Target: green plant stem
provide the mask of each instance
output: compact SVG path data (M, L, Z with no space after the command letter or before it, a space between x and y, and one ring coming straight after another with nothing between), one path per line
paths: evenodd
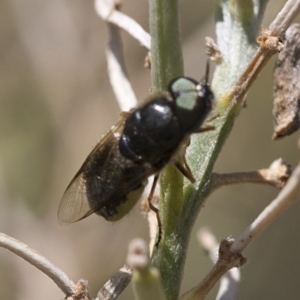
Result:
M151 45L151 67L152 87L154 91L159 91L166 90L170 80L176 77L183 75L183 63L179 25L178 4L178 0L149 0L150 23ZM163 251L155 252L152 258L152 264L159 269L162 277L162 283L168 299L178 299L183 263L175 264L176 257L174 257L174 251L170 251L169 245L164 242L170 243L164 237L171 237L174 228L179 220L182 202L182 193L183 179L181 174L172 166L168 166L160 176L161 191L162 190L160 202L160 213L163 224L163 235L159 249ZM170 282L170 271L165 268L169 261L172 267L174 276Z
M148 267L143 270L136 270L133 272L132 283L135 296L135 300L167 300L161 286L160 274L157 269L152 267Z
M180 36L178 10L178 4L177 0L149 0L150 25L151 43L151 69L152 87L154 91L158 91L167 90L168 82L175 77L183 75L183 61Z
M183 181L181 174L172 166L165 169L161 175L161 188L160 213L163 229L162 238L158 248L154 249L151 263L160 270L164 289L168 300L174 300L178 298L190 233L200 209L211 188L210 179L214 164L234 123L235 116L242 106L242 101L235 102L235 95L228 91L249 62L255 50L256 45L254 44L266 1L254 4L260 6L258 10L254 10L252 1L247 0L245 5L241 1L225 0L220 0L217 9L217 30L218 44L223 56L223 62L217 66L213 83L213 89L217 99L214 114L219 113L219 117L212 122L216 130L192 136L191 143L187 150L187 159L196 180L196 184L192 185L186 180ZM181 54L178 20L177 3L173 0L151 0L150 5L150 31L152 39L152 81L154 90L166 90L167 82L174 77L182 74L182 61L178 58ZM244 98L246 90L240 94L240 99ZM260 12L254 16L253 11Z

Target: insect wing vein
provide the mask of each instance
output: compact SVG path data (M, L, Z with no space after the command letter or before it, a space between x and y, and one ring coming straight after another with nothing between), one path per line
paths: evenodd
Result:
M85 182L81 172L81 174L75 178L65 192L61 200L58 211L58 219L61 224L71 223L78 221L89 214L90 208L86 195Z
M98 208L91 209L87 196L86 186L86 182L83 175L88 165L91 161L96 153L100 151L106 143L114 139L116 139L123 127L124 120L122 118L98 143L91 152L86 159L83 164L70 183L66 189L60 202L58 210L58 221L62 224L72 223L83 219L93 213Z

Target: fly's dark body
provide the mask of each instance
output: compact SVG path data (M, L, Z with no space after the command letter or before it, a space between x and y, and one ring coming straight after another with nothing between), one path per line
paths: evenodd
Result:
M108 133L96 146L87 158L67 188L60 203L58 214L59 222L66 223L78 221L94 213L102 216L109 221L115 221L121 218L131 209L141 196L148 177L154 174L158 174L168 163L173 162L184 175L191 173L186 166L182 165L177 155L180 148L192 133L199 132L202 124L212 108L213 94L207 82L207 78L201 83L186 77L179 77L169 83L168 93L157 93L151 96L147 102L127 113Z

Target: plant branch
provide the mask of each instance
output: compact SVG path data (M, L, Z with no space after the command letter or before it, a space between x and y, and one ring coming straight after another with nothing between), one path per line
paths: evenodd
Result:
M132 108L136 106L138 103L127 74L125 63L123 55L123 47L119 30L119 28L112 24L108 23L107 25L109 33L110 39L107 45L106 50L106 54L108 66L108 72L110 80L111 85L113 89L121 111L128 111Z
M229 251L231 244L232 246L233 240L231 239L225 239L221 241L219 249L219 256L217 262L201 283L180 297L180 300L200 300L204 299L209 292L220 279L224 274L232 268L236 267L240 267L246 263L246 259L239 253L234 253Z
M269 168L265 169L261 169L257 171L243 172L229 173L223 174L213 173L211 177L212 185L212 191L224 185L227 185L243 183L255 183L268 184L274 186L279 189L283 187L287 181L291 173L291 166L286 163L280 158L272 163Z
M256 237L273 221L286 209L292 204L300 198L300 163L299 163L286 184L278 195L259 215L250 226L249 225L236 240L230 239L223 240L219 249L219 257L217 262L213 268L203 281L198 285L183 295L179 300L199 300L204 299L207 294L223 275L229 270L234 267L238 267L244 264L246 260L241 253L249 244ZM212 237L207 238L207 232L205 232L206 236L205 244L206 248L211 250L215 249L216 243Z
M206 198L210 193L212 188L211 181L211 176L214 164L232 128L237 114L243 106L243 102L248 91L260 71L269 59L277 50L280 46L279 39L275 39L278 43L271 43L273 37L267 36L266 43L260 44L260 48L256 51L257 47L255 40L260 23L267 1L219 1L217 16L217 43L222 55L222 62L217 65L212 84L213 89L216 99L216 109L219 114L211 123L216 129L211 131L192 136L190 145L187 149L187 161L196 180L194 186L185 180L183 186L174 167L169 167L163 172L161 182L162 196L160 200L160 213L163 225L163 235L159 248L153 252L153 263L160 269L166 294L169 300L178 299L177 288L180 284L185 257L190 233L195 220ZM152 40L152 60L153 58L153 45L155 40L151 32ZM272 48L265 47L274 45ZM158 82L158 87L162 83ZM230 5L234 2L235 6Z
M190 146L187 150L187 158L197 183L193 186L186 182L183 186L183 179L172 166L166 168L161 176L161 189L160 212L163 224L163 234L159 249L155 249L152 259L153 264L161 271L164 289L169 300L177 299L180 285L190 232L195 219L204 200L211 191L210 178L214 163L233 125L236 114L242 106L246 94L260 71L269 59L281 46L279 39L265 31L259 41L260 47L253 56L256 48L255 39L267 1L236 1L236 7L230 6L231 1L218 1L223 5L219 12L219 17L217 25L219 29L217 43L222 55L222 62L217 66L212 86L217 99L217 109L221 116L213 121L216 130L193 137ZM153 90L165 90L170 79L183 74L183 65L180 40L177 1L171 0L149 0L152 63L151 68ZM221 246L229 259L235 261L236 265L244 260L237 253L226 254L231 246L231 241L224 241ZM227 268L220 259L211 273L214 278L220 277ZM283 14L285 24L292 21L292 15ZM210 282L206 280L202 285L205 290L204 294L208 292ZM115 12L111 8L105 18L109 19ZM283 23L275 26L284 27ZM223 34L222 28L228 31ZM221 252L220 257L225 257ZM236 259L231 259L231 254ZM254 5L259 7L254 9Z
M201 283L183 295L179 300L199 300L203 299L218 281L218 280L234 267L238 267L246 263L246 260L241 253L255 237L256 237L288 207L300 197L300 163L299 163L284 187L277 197L273 200L255 220L251 225L247 227L244 231L236 240L230 239L223 240L219 249L219 258L215 265L209 273ZM214 257L215 250L217 246L217 242L209 230L202 230L198 236L199 239L209 253L211 257ZM236 283L235 281L231 282L234 277L230 277L230 273L227 273L228 278L223 277L226 283L231 283L234 290ZM219 295L223 293L230 293L234 292L223 287ZM235 256L236 253L239 256Z
M270 25L269 27L270 33L273 36L282 36L291 24L295 17L299 14L300 8L300 1L298 0L288 0L285 4L284 6Z
M229 270L221 277L220 282L219 290L217 295L216 300L233 300L237 289L240 282L240 272L239 268L233 268ZM214 263L218 262L217 261L217 257L219 246L219 244L216 238L212 232L209 228L201 228L198 232L197 236L200 244L201 244L205 251L207 251L209 256Z
M270 25L268 30L263 29L261 36L257 38L258 43L260 44L260 48L258 49L249 63L247 67L230 90L229 94L227 95L229 99L235 99L236 106L240 107L243 100L247 92L261 70L272 56L273 55L282 49L282 45L280 41L281 36L282 36L292 22L295 17L299 14L300 10L300 0L288 0Z
M259 215L253 222L251 225L246 228L243 232L235 241L231 247L230 250L235 253L243 251L254 238L256 237L272 222L286 209L293 203L299 199L300 195L300 164L294 169L294 170L291 176L288 181L284 187L278 195Z
M29 247L25 244L11 237L6 235L7 234L0 233L0 246L5 248L19 256L41 271L53 280L59 288L63 291L65 295L70 296L74 295L77 291L77 287L69 278L64 272L52 263L47 259L34 250Z
M124 30L139 42L143 46L150 51L151 45L151 40L150 36L135 20L124 14L115 9L115 0L95 0L95 7L96 11L101 18L105 21L112 23L120 28Z
M123 54L123 47L119 27L117 26L129 26L130 32L135 32L138 37L140 32L139 25L132 20L128 22L129 17L126 16L118 11L114 0L95 0L95 6L96 10L101 17L106 21L109 35L109 41L106 48L106 55L108 67L108 73L111 85L113 89L121 111L128 111L137 105L137 100L129 79ZM116 16L119 12L120 16ZM134 25L130 25L133 21ZM118 21L117 23L113 20Z

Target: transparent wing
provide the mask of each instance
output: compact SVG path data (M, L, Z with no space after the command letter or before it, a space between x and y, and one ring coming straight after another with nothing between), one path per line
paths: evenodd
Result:
M140 165L126 159L119 153L117 143L123 128L124 121L120 120L96 146L89 155L67 188L60 202L58 210L58 219L61 224L72 223L84 219L101 208L101 206L110 204L112 206L121 204L119 198L133 191L144 182L151 175L158 172L161 169L154 169L150 164ZM96 205L92 208L90 207L86 189L86 183L84 174L88 170L90 162L95 163L94 158L104 171L110 170L114 170L114 164L118 163L118 167L125 168L129 172L120 172L109 178L115 187L114 189L106 189L106 200L99 201L99 205ZM102 184L105 184L105 174L103 178L99 177L94 181L95 193L96 194L103 189Z
M64 193L59 205L57 218L61 224L72 223L83 219L87 217L95 211L95 209L91 209L89 203L86 192L85 180L83 176L83 172L85 171L87 165L93 157L95 153L101 150L106 143L110 143L114 138L115 140L123 127L123 118L106 134L94 148L86 159L83 164L70 183Z
M66 190L60 202L58 210L58 219L61 224L72 223L80 220L88 216L93 212L90 207L88 201L86 194L85 182L81 172L77 177L74 177L74 179Z

